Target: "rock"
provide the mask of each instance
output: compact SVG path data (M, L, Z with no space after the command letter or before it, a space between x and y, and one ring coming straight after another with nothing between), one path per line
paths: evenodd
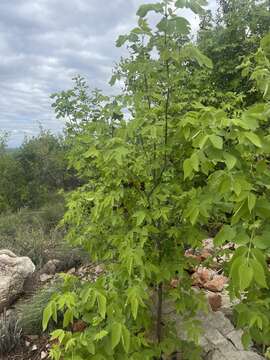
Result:
M69 274L75 274L76 272L76 268L74 267L70 269L66 272Z
M203 267L199 267L196 272L197 272L202 282L205 283L213 279L213 278L216 274L213 270Z
M60 265L61 264L60 260L54 259L53 260L49 260L42 268L40 272L40 274L48 274L53 275L57 272Z
M221 292L224 288L225 284L228 282L228 278L224 276L220 275L216 275L213 279L204 283L204 288L211 291L216 292Z
M234 329L232 323L226 318L222 312L218 311L216 312L211 312L207 315L203 314L200 318L203 328L204 334L201 340L201 345L203 348L204 353L203 358L205 360L261 360L264 358L252 351L245 351L241 342L242 331Z
M46 358L47 358L48 354L47 352L43 351L42 351L40 355L40 357L42 360Z
M0 312L18 298L20 294L24 292L24 286L26 279L30 277L35 271L35 266L29 257L19 257L15 255L15 254L8 250L0 250Z
M211 256L212 258L212 254L208 251L204 249L203 249L200 254L201 261L205 261L205 260L210 258Z
M214 239L212 238L206 238L208 239L204 239L202 242L203 246L203 249L207 251L212 254L214 251Z
M74 322L72 326L72 331L75 332L83 332L87 327L87 323L82 320L78 320Z
M208 296L208 301L210 306L213 311L216 311L220 309L222 305L222 296L219 294L213 293L209 293Z
M97 265L94 269L95 274L98 275L99 275L104 272L104 268L100 265Z
M35 341L39 339L39 336L37 335L28 335L27 338L28 338L32 341Z
M53 275L48 274L44 273L46 274L41 274L40 277L40 281L42 282L46 282L54 277L53 276Z
M213 312L211 310L207 313L201 313L195 318L201 323L202 333L199 344L202 349L202 360L263 360L264 358L251 349L244 350L241 340L242 330L235 329L231 321L220 311ZM165 305L170 309L165 316L176 324L176 331L179 338L184 339L188 339L187 336L183 330L183 324L181 316L176 314L172 309L171 306ZM181 354L177 353L172 359L182 359ZM211 294L216 296L221 294Z
M205 287L205 284L211 281L214 277L218 276L215 271L212 270L201 266L199 267L198 267L192 275L192 282L193 286Z

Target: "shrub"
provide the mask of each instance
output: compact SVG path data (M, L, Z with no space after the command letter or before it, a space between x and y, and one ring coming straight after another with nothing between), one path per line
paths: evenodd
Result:
M48 250L53 256L53 249L61 247L63 241L64 229L62 228L58 228L57 225L63 214L64 210L63 198L54 203L48 204L43 207L39 210L22 209L16 213L8 213L0 215L0 248L6 248L21 256L29 256L38 267L42 266L48 259Z
M41 334L42 330L42 318L43 312L47 304L51 297L54 293L59 291L61 287L61 282L57 282L49 285L41 289L39 289L28 299L20 303L16 307L16 312L18 320L19 325L22 330L24 334L29 335Z
M7 313L5 310L0 317L0 355L4 355L9 353L13 350L20 344L22 331L19 325L17 319L13 316L15 315L7 315Z

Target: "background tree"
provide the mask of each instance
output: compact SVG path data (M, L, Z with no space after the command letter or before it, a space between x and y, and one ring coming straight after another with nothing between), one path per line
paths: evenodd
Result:
M257 101L260 94L253 89L253 83L242 77L240 66L246 56L256 51L263 36L269 32L270 28L270 12L269 1L243 0L221 0L219 3L217 17L209 11L201 17L200 29L198 33L198 46L206 55L212 59L214 66L214 71L211 73L209 81L218 94L228 92L242 94L244 102L243 105L249 105Z

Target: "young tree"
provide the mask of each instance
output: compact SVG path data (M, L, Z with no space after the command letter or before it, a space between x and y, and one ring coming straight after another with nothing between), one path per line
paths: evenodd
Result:
M71 131L73 147L69 161L88 182L69 196L65 221L69 227L68 241L85 246L92 258L106 264L105 273L95 282L79 282L66 275L67 286L61 294L56 294L44 311L44 330L52 317L56 322L58 310L64 313L63 328L53 332L52 337L59 340L50 353L54 359L83 359L159 359L180 350L186 359L198 359L200 350L194 345L198 339L198 325L193 316L205 306L203 297L192 289L188 270L195 263L185 255L185 249L199 247L204 236L203 228L216 213L224 214L226 222L216 237L216 245L230 240L242 245L236 252L230 265L231 293L238 297L244 290L253 295L257 292L267 293L269 279L264 256L255 240L266 231L270 205L267 197L269 176L264 158L269 150L268 124L269 116L269 103L265 101L231 117L222 109L203 106L200 102L192 103L184 84L188 73L196 66L211 67L211 61L187 40L190 27L186 19L178 15L183 7L188 7L198 14L202 12L203 1L165 0L155 4L142 5L138 11L138 25L130 34L119 37L117 45L128 44L130 55L114 72L112 83L121 78L124 84L123 94L112 98L104 97L97 93L83 101L75 95L81 85L77 82L77 90L56 95L55 109L60 116L71 114L76 121L75 131ZM166 302L181 316L181 337L175 329L175 324L165 317ZM154 29L149 28L146 17L151 10L161 18ZM69 104L74 97L77 105L87 104L78 119ZM84 332L71 332L71 325L76 319L84 323ZM171 278L179 276L179 285L175 290L169 286Z

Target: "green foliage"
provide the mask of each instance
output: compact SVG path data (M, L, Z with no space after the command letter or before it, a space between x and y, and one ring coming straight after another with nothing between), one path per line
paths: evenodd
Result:
M76 280L66 275L66 282L70 284L62 293L55 294L44 311L43 326L45 330L51 319L58 321L59 314L63 315L63 327L53 332L52 338L59 341L51 350L52 358L79 359L158 359L189 347L189 359L198 358L198 324L192 317L205 306L202 297L193 291L189 274L190 260L185 255L185 249L200 246L204 235L204 230L218 213L226 221L214 240L218 246L230 241L240 245L228 265L231 296L245 299L238 308L238 325L246 328L244 339L245 344L252 338L267 345L269 329L269 276L265 253L260 249L267 245L268 222L270 217L268 156L270 148L269 124L270 106L267 96L260 96L260 101L242 109L234 105L238 95L233 96L230 109L223 106L213 107L210 102L200 102L201 96L195 93L200 90L201 80L197 69L210 70L212 62L188 41L188 22L179 16L175 7L188 7L197 11L202 2L163 1L158 4L145 5L139 9L138 27L119 39L117 45L127 44L131 55L114 70L112 83L120 79L124 85L123 94L110 98L95 92L88 96L85 82L78 77L74 89L54 96L56 113L61 117L69 115L68 139L73 145L69 154L70 165L76 169L86 183L68 195L68 210L63 220L69 228L68 239L72 244L84 246L92 257L107 264L105 273L95 283L83 282L74 287ZM259 70L262 57L264 66L268 66L267 40L263 40L256 54L263 54L259 59L255 56L252 80L258 84L256 91L261 91ZM162 306L168 301L182 318L181 329L185 339L179 339L174 324L165 317ZM157 12L159 19L154 29L150 29L145 17L149 11ZM72 325L77 319L87 324L83 332L72 332ZM170 279L177 275L180 280L177 290L169 287ZM192 86L198 77L199 85L193 95L186 79L191 79ZM249 309L254 309L254 318L246 314ZM224 98L229 99L232 94L224 92Z
M222 97L229 95L224 92L230 92L231 96L235 97L236 93L242 93L242 102L238 104L242 107L243 105L250 105L260 99L261 95L250 80L242 77L240 66L243 60L258 49L261 40L270 30L270 22L269 1L243 0L219 0L218 13L216 17L209 10L205 13L201 15L201 20L200 29L198 33L198 45L203 52L212 59L214 66L214 71L208 75L208 82L206 86L202 83L202 89L207 103L213 103L214 99L220 101Z
M73 169L68 169L66 153L68 147L63 138L54 135L49 132L41 129L39 136L28 139L27 137L19 149L11 152L5 147L6 137L0 140L0 171L1 175L0 182L0 213L19 210L23 207L36 208L40 207L51 200L59 190L68 191L77 186L78 182Z

